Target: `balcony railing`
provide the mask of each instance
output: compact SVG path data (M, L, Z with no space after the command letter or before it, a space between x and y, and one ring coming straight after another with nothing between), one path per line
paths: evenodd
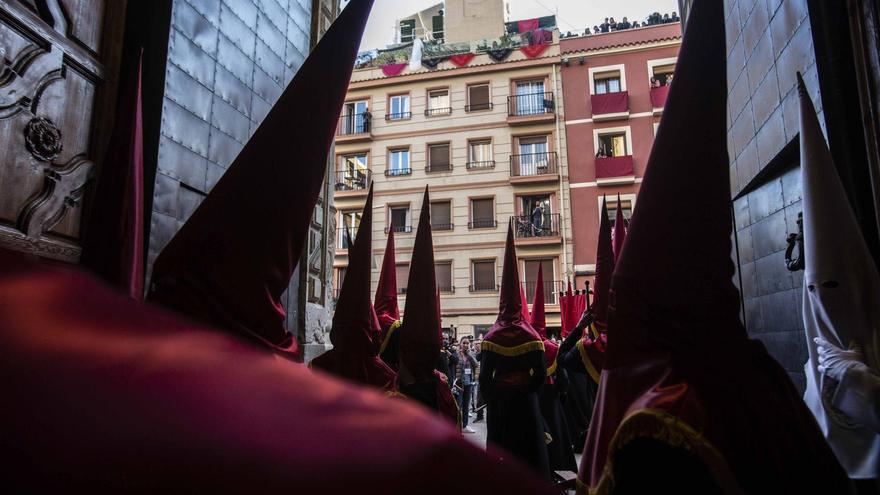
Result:
M432 231L451 231L455 228L453 223L433 223L433 221L431 225Z
M492 102L488 102L486 103L471 104L465 106L465 111L468 112L478 111L491 110L494 106Z
M597 94L591 95L591 102L592 114L594 118L604 116L608 119L614 118L619 116L623 116L629 112L628 101L628 91L621 91L619 92Z
M488 282L486 283L476 283L469 286L469 292L495 292L499 290L499 286L493 282Z
M411 233L412 231L412 226L408 225L404 226L395 225L392 230L396 233ZM387 227L384 230L385 234L391 233L390 232L391 228Z
M559 236L560 215L557 213L546 213L542 215L531 215L513 216L510 220L513 227L515 238L532 238L555 237Z
M452 114L452 107L440 107L438 108L429 108L424 111L425 116L428 117L448 115Z
M536 153L515 155L511 155L510 160L510 171L511 177L537 176L544 175L553 175L557 174L557 152L545 152L543 153Z
M508 116L513 117L521 117L546 114L555 112L555 107L554 96L552 92L544 92L542 93L536 93L511 96L507 98L508 106Z
M334 172L334 187L335 191L347 191L366 190L369 186L371 175L371 171L366 169L356 170L345 169L343 170L338 170Z
M372 116L370 112L365 112L361 113L345 115L340 117L336 135L343 136L362 134L371 132Z
M385 115L385 120L388 121L406 120L411 119L413 113L409 112L400 112L398 113L390 113Z
M606 157L596 157L596 179L602 179L616 177L627 177L633 175L633 157L630 155L622 155L624 156Z
M467 170L477 170L492 169L495 167L495 163L494 159L489 161L475 161L467 162L466 167Z
M390 177L398 176L411 175L412 169L408 167L406 168L385 169L385 176Z
M441 163L437 164L430 164L425 168L425 172L429 173L434 172L445 172L452 171L453 167L452 163Z
M468 223L468 228L470 229L493 228L497 228L497 220L493 219L476 219Z
M442 285L438 283L437 286L438 290L442 293L455 293L455 286L451 285Z
M558 292L563 289L563 281L546 280L542 282L545 304L553 305L558 303ZM526 282L521 282L529 304L533 303L537 285L537 282L533 281L524 281Z
M398 294L406 294L407 290L407 287L403 286L398 286L397 291Z
M653 109L661 109L665 107L665 105L669 90L669 86L667 85L655 88L651 88L650 93L650 97Z

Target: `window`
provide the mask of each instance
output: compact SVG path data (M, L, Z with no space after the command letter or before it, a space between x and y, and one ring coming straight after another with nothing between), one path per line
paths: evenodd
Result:
M408 148L403 148L401 149L389 150L388 167L385 174L391 176L402 175L407 175L411 173L410 164L410 152Z
M391 206L389 209L389 219L390 223L393 227L394 232L411 232L411 221L409 205L401 205L397 206Z
M452 261L441 261L439 262L435 262L435 273L436 285L441 292L454 292L454 287L452 283Z
M531 260L525 260L524 264L525 266L524 288L529 305L533 303L536 290L538 267L540 266L542 270L543 291L545 304L555 304L556 299L554 275L554 271L555 259L535 259Z
M597 151L597 156L613 157L624 156L628 155L626 133L612 133L599 135L599 148Z
M408 283L409 273L409 264L397 264L395 268L396 268L396 280L399 294L405 294Z
M368 165L366 152L341 156L340 168L335 175L335 191L345 191L363 189L368 188Z
M548 140L547 136L518 138L518 147L519 155L515 157L515 165L518 165L517 175L522 176L527 176L543 174L551 172L550 154L548 152Z
M548 236L558 235L558 221L556 221L556 216L552 211L551 195L547 194L523 196L519 197L521 214L515 218L515 236L524 238Z
M444 231L453 230L453 228L451 213L451 201L447 200L440 201L432 201L430 205L431 223L432 230L439 231Z
M490 90L488 84L478 84L476 85L471 85L467 87L467 95L468 103L466 109L467 112L474 111L487 110L493 108L490 99Z
M621 80L619 72L615 72L611 73L595 74L594 81L594 93L597 94L616 93L621 91Z
M515 115L520 116L534 115L545 113L548 107L548 103L547 95L545 93L544 84L543 80L525 81L516 82L515 95L516 93L515 104ZM552 101L549 105L552 106Z
M491 168L494 167L494 161L492 151L492 144L491 140L476 140L474 141L470 141L468 147L468 162L467 169Z
M438 42L442 44L444 41L444 17L441 10L441 14L439 15L432 16L432 25L433 39Z
M338 230L338 246L342 249L348 249L352 246L349 245L349 239L346 235L346 230L350 236L350 240L354 242L361 219L362 212L356 210L354 211L342 211L340 214L341 218L340 227Z
M488 334L492 327L492 325L485 325L476 324L474 327L474 334L476 338L484 338Z
M389 97L388 107L389 111L386 115L386 120L402 120L411 118L410 103L410 98L408 94L396 95Z
M425 113L426 116L445 115L451 113L450 98L448 89L440 89L436 90L428 90L428 104Z
M444 171L449 171L452 169L450 161L450 146L448 142L443 144L434 144L428 146L428 165L426 169L427 172Z
M607 209L608 217L613 228L615 224L617 212L617 208L621 206L626 225L628 226L632 213L632 201L621 199L620 205L615 198L614 200L607 200Z
M370 131L370 119L367 99L361 101L347 102L343 109L342 121L340 127L340 133L346 135L364 133Z
M674 73L675 67L675 63L669 63L671 64L652 66L652 75L654 79L658 82L660 86L664 86L668 84L671 80L670 76Z
M472 277L473 283L470 289L474 292L491 291L496 291L496 285L495 260L475 260L471 262L472 268Z
M495 228L497 225L495 220L494 205L494 198L480 198L478 199L471 199L471 219L470 228L474 229L481 228Z
M336 281L334 293L334 298L338 299L343 283L346 273L347 267L340 267L336 269Z
M415 26L416 22L415 19L408 19L404 20L401 20L399 24L400 28L400 43L406 43L414 41L415 33Z

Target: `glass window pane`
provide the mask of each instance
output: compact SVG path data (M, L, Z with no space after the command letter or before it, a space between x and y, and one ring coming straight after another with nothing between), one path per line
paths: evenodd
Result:
M435 278L437 287L442 291L449 291L452 287L452 266L451 262L441 262L439 263L435 263Z
M438 202L432 202L430 212L432 225L447 225L451 224L451 203L448 201L442 201Z
M409 264L397 264L396 267L396 279L398 291L402 293L406 291L409 275Z

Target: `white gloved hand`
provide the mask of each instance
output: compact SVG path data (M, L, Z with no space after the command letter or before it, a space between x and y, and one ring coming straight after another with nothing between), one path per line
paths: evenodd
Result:
M813 339L817 345L818 359L818 371L827 376L840 382L849 368L858 368L867 372L868 368L864 363L864 357L861 348L857 346L850 350L844 350L828 342L819 336Z

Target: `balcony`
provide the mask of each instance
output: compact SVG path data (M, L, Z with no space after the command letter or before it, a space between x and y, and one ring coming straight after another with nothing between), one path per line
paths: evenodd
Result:
M468 112L483 111L487 110L491 110L495 107L492 102L487 102L483 103L471 104L465 106L465 111Z
M451 172L453 168L452 163L438 163L436 164L431 164L426 167L425 170L426 173L441 172Z
M409 225L402 226L396 225L393 226L393 231L396 233L411 233L412 231L412 227L413 226ZM386 227L384 230L385 234L389 234L392 228Z
M442 293L455 293L455 286L451 285L443 285L439 283L437 285L437 289Z
M624 156L606 157L596 157L595 161L596 167L596 177L598 186L628 183L634 182L634 178L633 159L632 155L622 155Z
M535 245L556 244L561 242L560 232L559 228L560 224L560 215L556 213L542 215L536 218L531 215L523 215L510 217L510 221L512 225L515 239L518 245Z
M431 225L432 231L450 231L454 230L454 224L450 223L432 223Z
M340 117L336 133L336 143L340 144L367 141L372 140L373 136L371 131L372 125L372 115L368 112L346 115Z
M469 292L476 293L484 292L485 293L497 292L499 290L499 286L492 282L487 283L474 283L468 287Z
M475 229L493 229L497 228L497 220L493 219L475 219L468 223L468 229L472 230Z
M390 113L385 115L386 122L391 122L395 121L408 120L412 118L412 112L400 112L398 113Z
M408 167L406 168L400 168L386 169L384 173L386 177L391 177L404 176L411 175L412 169Z
M563 288L563 281L548 280L542 281L544 299L545 305L554 305L558 304L558 294ZM537 282L533 281L527 281L522 283L528 304L533 304L537 286Z
M668 96L669 86L667 85L650 89L650 96L653 109L653 115L658 115L662 114Z
M494 169L495 165L494 159L489 161L475 161L467 162L466 167L467 170L483 170Z
M598 94L591 95L592 121L597 122L629 118L628 95L627 91Z
M344 169L334 171L334 190L337 192L351 192L353 196L361 193L366 194L371 178L371 171L367 169L357 170Z
M441 107L439 108L429 108L424 111L424 115L427 117L444 116L449 115L453 112L451 107Z
M534 182L553 181L558 180L557 152L545 152L543 153L537 153L513 155L510 156L510 182Z
M507 98L508 110L508 115L507 120L509 125L524 125L537 123L554 122L556 117L554 96L552 92L545 92L541 93L537 93L512 96Z

